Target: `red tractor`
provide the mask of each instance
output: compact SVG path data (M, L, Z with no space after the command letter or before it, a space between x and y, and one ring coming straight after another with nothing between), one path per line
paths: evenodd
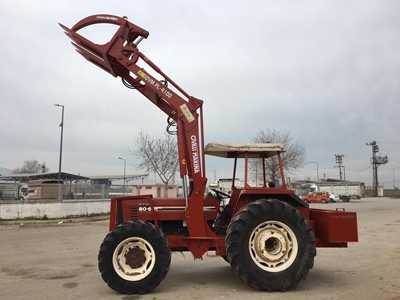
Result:
M111 15L94 15L83 19L70 29L60 24L80 55L115 77L121 77L124 85L141 93L168 116L168 133L176 126L180 176L183 188L183 198L154 198L150 195L116 197L111 200L110 219L110 230L101 245L98 257L98 266L102 277L109 287L120 293L141 294L151 291L159 285L169 270L171 259L171 251L190 251L197 260L210 251L228 261L240 279L256 289L270 291L284 291L296 285L305 278L313 265L317 247L347 247L347 243L358 241L356 213L339 210L312 209L287 187L282 165L282 154L285 150L282 144L264 143L212 143L205 146L202 110L203 101L189 95L138 49L138 44L149 35L147 31L131 23L127 19ZM206 194L205 154L234 159L231 191L228 195L216 189ZM78 33L81 28L98 23L109 23L117 26L117 31L108 43L101 45L95 44ZM262 160L264 172L261 186L251 187L248 177L248 167L250 159ZM265 161L274 158L280 166L280 185L266 180ZM235 187L237 159L244 159L244 188Z

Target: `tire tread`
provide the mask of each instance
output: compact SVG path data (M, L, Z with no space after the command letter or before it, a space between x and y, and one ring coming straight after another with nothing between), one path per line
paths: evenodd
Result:
M303 215L294 207L284 202L272 199L266 200L259 200L250 203L240 210L232 219L227 231L226 242L227 256L229 261L237 276L251 286L259 290L265 290L269 292L276 291L285 291L292 287L296 286L301 280L306 278L309 270L313 267L314 258L316 254L316 250L315 246L316 240L310 224ZM262 220L266 214L271 214L279 216L281 218L294 220L296 225L302 233L302 239L305 241L299 241L299 247L303 244L304 252L301 258L296 258L297 265L293 264L289 268L296 268L290 278L286 278L282 275L285 271L278 273L265 272L257 268L248 255L242 252L247 247L248 241L246 240L254 225L254 220ZM264 272L266 276L257 276Z

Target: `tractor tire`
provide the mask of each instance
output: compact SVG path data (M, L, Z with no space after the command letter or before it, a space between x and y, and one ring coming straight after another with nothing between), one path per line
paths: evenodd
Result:
M102 278L108 285L112 289L122 294L143 294L152 290L158 286L168 273L171 261L171 251L167 240L165 236L159 228L155 227L152 223L140 221L133 221L120 224L107 234L101 245L98 257L98 265Z
M227 260L227 256L220 256L224 259L223 260L229 263L228 258Z
M311 226L302 213L287 203L272 199L258 200L243 207L233 218L227 229L226 244L226 250L228 259L237 276L249 285L259 290L265 290L270 292L278 290L283 292L294 286L307 277L309 271L313 266L316 249L316 240Z

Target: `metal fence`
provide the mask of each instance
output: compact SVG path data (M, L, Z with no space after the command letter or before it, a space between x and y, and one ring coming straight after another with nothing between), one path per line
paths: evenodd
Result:
M78 183L74 184L63 184L63 199L110 199L117 196L129 195L133 191L127 186L121 185L117 185L95 184L91 184Z
M62 199L73 199L78 200L87 199L91 200L96 199L102 200L106 199L110 199L114 197L132 194L132 186L83 183L65 183L60 185L60 188L57 183L38 183L32 184L10 183L0 184L0 201L14 201L18 200L33 201L51 201L58 200L58 194L60 190L62 194Z

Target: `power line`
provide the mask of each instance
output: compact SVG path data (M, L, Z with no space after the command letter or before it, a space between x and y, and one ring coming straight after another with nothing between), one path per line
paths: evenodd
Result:
M389 164L398 168L400 168L400 166L398 166L392 163L389 163Z
M363 172L366 171L366 170L371 168L371 166L369 166L365 168L357 171L349 172L351 173L346 175L348 176L353 176Z
M379 143L392 144L400 144L400 142L385 142L379 141Z

